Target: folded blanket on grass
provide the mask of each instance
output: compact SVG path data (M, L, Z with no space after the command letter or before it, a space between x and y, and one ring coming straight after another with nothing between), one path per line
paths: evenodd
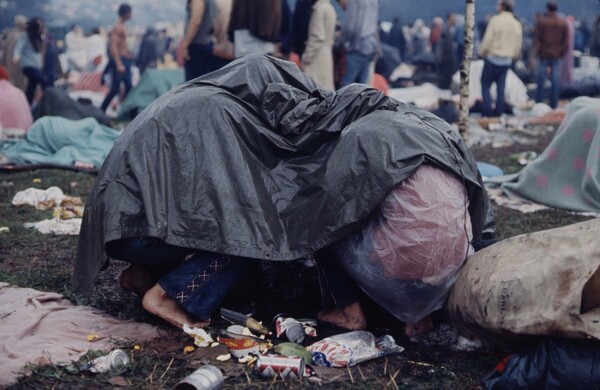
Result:
M4 336L0 340L0 387L15 383L20 375L26 374L26 365L31 364L39 365L68 363L77 360L89 350L99 350L107 352L115 348L114 341L121 339L137 344L160 336L159 329L151 325L117 319L90 307L74 305L59 294L50 292L43 292L28 288L20 288L0 282L0 334ZM89 335L98 335L93 341L88 341Z

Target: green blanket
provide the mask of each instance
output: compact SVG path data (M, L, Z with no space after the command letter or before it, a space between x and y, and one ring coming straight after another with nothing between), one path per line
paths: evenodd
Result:
M182 69L170 70L172 69L147 69L144 73L138 84L132 89L123 102L119 112L118 118L121 120L126 120L134 118L140 112L146 108L151 103L160 96L168 91L173 87L184 82L184 73Z
M12 140L0 144L0 154L7 159L2 163L14 165L43 164L53 164L72 167L75 161L89 163L99 168L108 154L117 138L121 132L100 124L93 117L80 120L71 120L60 117L45 116L37 120L26 134L26 139Z
M600 98L581 97L576 99L568 106L566 116L557 132L555 137L546 149L540 156L517 175L515 181L502 184L503 191L510 196L522 197L538 203L569 210L581 212L600 212Z

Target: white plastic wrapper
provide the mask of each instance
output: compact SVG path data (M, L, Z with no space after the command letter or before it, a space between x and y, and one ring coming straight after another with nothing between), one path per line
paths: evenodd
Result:
M372 333L365 331L354 331L326 338L307 347L307 350L311 353L313 361L316 365L326 367L340 367L353 366L359 363L393 353L398 353L403 352L404 348L396 344L392 336L386 335L380 337L376 339Z
M416 323L432 312L442 307L464 261L473 250L470 244L472 237L471 221L468 212L468 200L463 183L455 175L430 165L422 165L412 176L398 184L360 230L335 245L335 250L341 265L353 278L365 293L399 319L407 323Z

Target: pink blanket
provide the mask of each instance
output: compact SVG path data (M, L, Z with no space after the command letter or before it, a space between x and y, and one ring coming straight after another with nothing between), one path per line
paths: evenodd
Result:
M96 309L84 306L75 306L59 294L11 286L5 283L0 283L0 345L0 388L16 382L20 375L27 374L24 367L29 363L40 365L47 364L63 364L76 361L89 350L101 350L107 352L114 348L114 339L126 340L132 343L140 343L160 336L159 329L150 325L116 319ZM88 335L99 335L95 341L88 341Z

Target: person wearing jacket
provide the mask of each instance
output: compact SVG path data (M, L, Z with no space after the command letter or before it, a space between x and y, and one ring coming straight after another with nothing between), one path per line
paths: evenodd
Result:
M27 22L26 33L20 36L14 51L13 60L13 64L20 64L22 72L27 78L28 82L26 90L27 101L32 104L37 86L40 85L44 88L50 85L45 79L42 72L43 62L43 36L45 29L42 19L38 17L33 17Z
M314 5L309 25L307 42L302 57L302 70L309 75L321 86L326 89L334 90L333 59L333 49L336 21L336 14L330 0L317 0Z
M536 96L536 102L542 102L544 94L544 86L547 75L547 69L550 68L551 91L550 104L551 108L556 108L558 101L560 82L560 76L561 58L563 58L568 48L569 40L569 33L566 21L557 14L558 7L557 3L553 1L549 1L546 6L548 13L542 17L535 27L534 32L534 50L538 58L538 63L536 80L537 84Z
M483 103L483 116L501 116L504 112L505 101L504 96L506 77L508 71L512 64L512 61L518 58L520 54L522 45L522 28L521 23L517 20L513 14L514 4L513 0L500 0L498 3L498 14L490 19L484 35L482 43L479 50L481 55L484 59L484 66L481 77L481 83ZM492 110L492 101L490 90L492 83L496 83L497 96L495 108L496 109Z
M346 72L343 77L342 82L343 87L355 82L360 83L368 83L371 64L380 51L380 44L378 36L379 25L378 22L378 2L375 0L347 0L347 5L340 35L335 43L337 47L343 46L346 50Z

